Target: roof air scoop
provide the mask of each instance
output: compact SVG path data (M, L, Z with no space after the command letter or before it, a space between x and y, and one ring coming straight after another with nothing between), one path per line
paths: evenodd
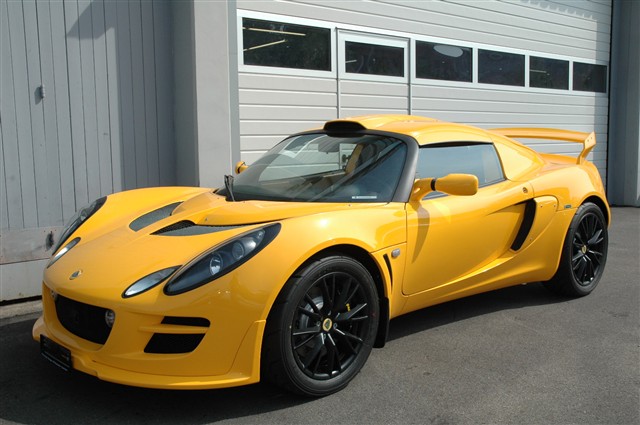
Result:
M365 130L367 128L358 122L354 121L342 120L334 120L332 121L328 121L323 127L325 131L330 132L349 132Z

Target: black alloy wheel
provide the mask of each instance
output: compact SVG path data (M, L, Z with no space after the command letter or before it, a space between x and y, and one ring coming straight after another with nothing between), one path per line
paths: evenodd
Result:
M269 317L263 345L263 374L274 383L289 390L311 396L324 396L344 388L361 369L369 355L376 335L379 313L378 298L374 283L368 271L358 262L348 257L332 256L313 262L296 275L286 284Z
M569 227L563 247L562 256L558 270L553 278L544 284L547 288L562 295L577 297L587 295L593 291L601 279L606 263L608 247L608 233L607 224L602 211L595 204L587 202L579 207Z
M594 212L589 212L583 216L573 236L571 255L571 261L572 269L576 282L583 287L588 287L600 273L600 271L604 266L604 261L606 258L606 227L602 220Z

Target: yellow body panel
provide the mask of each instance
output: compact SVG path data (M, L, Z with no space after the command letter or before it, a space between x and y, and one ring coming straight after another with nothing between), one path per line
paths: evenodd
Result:
M43 316L34 325L33 336L37 341L43 335L71 350L74 368L112 382L156 388L218 388L254 383L260 379L260 356L265 325L273 304L285 284L311 257L329 252L361 256L379 285L379 297L389 299L388 317L392 318L411 311L472 294L526 282L549 279L557 269L566 232L576 209L587 199L598 200L608 219L610 215L597 169L587 161L555 155L541 155L503 135L506 131L491 131L419 117L392 115L346 119L339 122L356 123L363 128L413 137L418 146L449 141L468 141L494 144L503 164L505 180L477 189L477 181L461 175L442 180L442 189L468 196L423 197L432 190L430 178L416 182L413 191L418 194L403 202L375 203L336 203L252 201L230 202L207 188L161 188L143 189L110 195L102 207L69 238L81 237L77 245L45 270L43 280ZM130 298L122 298L123 290L144 276L167 267L184 266L203 253L253 229L270 223L281 223L280 233L262 251L238 268L213 281L178 295L165 295L162 284ZM57 316L54 295L113 311L117 319L105 344L98 344L75 336L62 325ZM154 333L179 335L204 334L195 350L178 354L151 354L144 351ZM156 234L171 224L183 221L216 228L215 232L183 236ZM143 214L181 201L171 214L134 231L129 225ZM513 250L514 241L523 224L526 206L535 207L535 216L521 246ZM189 326L162 322L167 316L206 319L210 325ZM538 134L531 129L517 129L517 135ZM560 133L563 138L580 138L584 134Z

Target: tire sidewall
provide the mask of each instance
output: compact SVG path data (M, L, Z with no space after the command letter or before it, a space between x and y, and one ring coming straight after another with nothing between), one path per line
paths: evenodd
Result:
M562 264L572 289L580 296L588 295L593 291L598 284L603 274L607 257L608 245L608 234L606 221L602 212L599 207L592 203L585 203L579 207L572 221L564 244ZM576 277L571 264L571 260L573 255L573 241L580 225L583 220L590 215L596 216L603 228L603 236L604 240L603 247L603 257L599 268L591 283L587 285L582 285Z

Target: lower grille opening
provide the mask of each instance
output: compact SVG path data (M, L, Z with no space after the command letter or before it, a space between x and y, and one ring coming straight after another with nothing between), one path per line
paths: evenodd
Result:
M145 353L154 354L182 354L191 352L195 350L203 338L205 334L166 334L156 333L151 338L144 350Z
M165 316L161 323L164 324L168 324L188 326L205 327L210 327L210 322L207 318L190 317Z
M111 331L105 321L105 314L107 309L90 305L75 301L58 294L55 304L58 319L64 328L71 333L86 340L99 344L104 344L107 340Z

